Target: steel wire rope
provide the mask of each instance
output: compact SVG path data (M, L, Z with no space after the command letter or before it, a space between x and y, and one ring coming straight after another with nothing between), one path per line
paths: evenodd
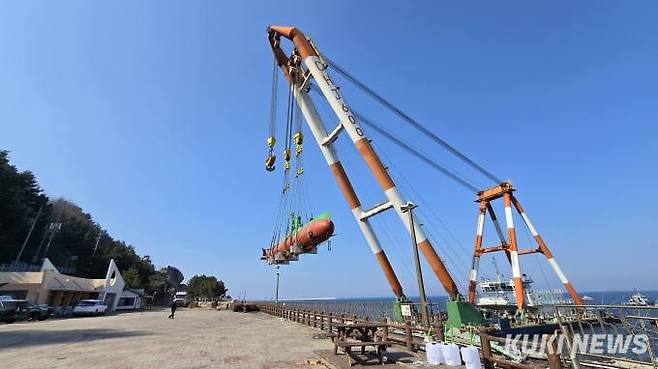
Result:
M429 164L459 183L471 190L477 193L477 187L471 183L469 183L464 179L459 177L459 175L448 169L443 167L427 158L427 156L414 149L410 145L403 142L384 130L381 129L369 120L360 116L356 113L354 113L362 122L384 135L395 143L400 145L407 150L412 152L416 156L422 159ZM452 247L448 247L448 250L455 255L456 258L461 260L461 264L467 265L453 249L457 249L463 253L465 253L463 247L441 219L435 214L434 215L442 226L446 229L453 239L457 241L459 248ZM444 236L438 231L438 227L435 226L437 231L448 244L450 244ZM456 267L460 264L451 260L457 270L462 270ZM406 182L406 178L403 175L402 177Z
M430 159L427 155L422 153L410 144L405 142L391 133L376 124L356 111L352 112L362 123L393 142L429 165L433 168L439 171L451 179L470 190L476 192L478 191L478 187L457 173L453 170L447 168L435 160Z
M549 289L561 289L559 288L553 288L556 287L555 282L551 282L547 276L547 274L542 264L539 259L541 256L536 253L533 256L533 257L539 269L545 284ZM535 241L529 232L526 226L522 227L524 231L524 235L529 244L532 245Z
M445 256L452 265L453 263L453 270L456 270L462 272L460 265L465 265L467 269L468 263L458 254L456 250L460 251L462 254L466 255L466 259L468 260L468 255L463 246L440 218L432 211L430 206L430 209L438 221L447 231L460 247L454 247L442 233L438 229L429 216L427 217L428 221L434 228L434 229L441 237L449 247L445 248L459 261L455 262L447 253ZM408 183L408 184L417 195L422 202L427 203L420 195L406 178L406 177L399 169L395 168L401 175L404 181ZM367 122L366 124L370 126L373 124L370 121L361 117L361 122ZM388 137L397 142L401 142L389 134ZM476 192L476 187L472 185L468 188ZM403 144L408 149L413 150L409 144ZM387 159L394 168L395 166L391 160L387 158ZM454 179L457 178L455 174L450 176ZM378 150L383 153L383 155L387 157L383 150ZM442 172L446 173L444 167ZM466 181L460 179L461 183ZM378 128L373 125L373 128ZM435 163L431 164L435 166Z
M398 116L410 125L428 137L467 164L488 178L496 183L502 183L502 180L462 153L437 135L432 132L417 121L412 118L386 99L359 80L347 72L346 70L323 55L322 57L326 60L331 68L340 74L346 79Z
M271 95L270 120L269 129L268 133L269 137L275 137L276 124L277 116L278 92L278 67L275 59L273 63L273 67L272 86Z
M464 246L460 243L441 219L434 211L429 204L411 182L407 178L403 171L391 160L384 150L379 150L393 170L397 172L402 180L401 186L404 190L409 189L411 193L421 201L419 202L426 204L427 206L419 208L420 213L425 214L427 211L434 216L443 227L452 237L458 246L456 247L446 238L429 216L423 217L428 222L430 227L435 229L436 233L438 233L447 245L453 247L448 247L454 254L460 263L466 265L465 261L454 251L455 249L461 251L465 256L468 261L468 253L464 250ZM377 147L380 145L373 144Z
M474 192L479 192L478 188L471 182L465 178L463 178L463 175L454 170L449 169L439 164L431 159L425 154L421 153L413 148L412 145L404 142L385 130L379 127L366 118L353 111L354 114L366 125L372 128L403 148L433 167L465 187ZM464 251L464 247L445 224L445 223L430 207L430 210L438 222L447 232L452 239L461 247L458 249L468 257L468 253ZM320 93L316 89L312 89L317 93ZM401 177L408 182L404 176ZM389 162L393 163L390 159Z
M425 156L419 153L413 149L408 145L405 146L418 156L422 158L431 165L436 168L440 170L451 178L455 180L459 183L470 189L470 190L477 191L477 187L461 178L449 170L441 166L430 160ZM321 94L314 86L311 90L317 92L315 93ZM362 121L366 120L360 117L355 113ZM342 160L348 164L349 160ZM388 134L392 137L390 138L396 139L392 135ZM326 107L322 103L321 106ZM451 261L453 264L457 265L457 264ZM347 167L352 166L350 165L346 165ZM404 147L405 145L403 142L402 144Z
M416 149L410 144L405 142L391 133L380 127L364 116L353 110L353 114L365 125L371 128L407 151L436 170L442 173L446 176L469 190L477 193L479 189L473 182L460 173L455 170L447 168L444 164L430 158L428 155L421 152ZM322 96L320 91L318 91L316 87L312 86L311 90Z
M412 277L413 273L409 265L412 265L412 261L408 257L408 250L406 253L402 248L402 244L399 239L392 231L387 220L382 216L381 220L383 232L385 236L393 245L395 252L396 256L402 259L402 264L405 271L408 277Z
M406 180L406 176L404 174L392 161L385 152L384 150L377 150L382 153L382 155L387 162L391 165L391 168L397 172L403 180L405 182L413 189L413 192L416 192L411 183ZM454 266L454 268L449 268L447 264L446 267L450 273L450 269L458 270L456 272L461 274L461 270L458 267L459 263L455 262L450 255L444 254L443 260L444 259L450 264ZM431 239L437 240L435 239L437 238L433 236L428 228L424 227ZM454 253L455 252L450 249L454 249L451 246L446 248ZM379 145L373 142L373 146L379 148ZM458 277L464 277L462 274ZM447 241L446 244L450 244ZM462 285L458 287L463 287Z

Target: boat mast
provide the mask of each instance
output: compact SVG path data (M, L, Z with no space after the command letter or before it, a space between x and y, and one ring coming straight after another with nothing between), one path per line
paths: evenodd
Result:
M367 138L355 115L326 71L328 66L320 56L316 49L303 33L294 27L270 26L268 30L270 42L277 62L293 87L295 96L304 116L352 211L354 216L394 291L397 297L402 296L402 289L385 254L378 241L367 219L386 210L393 208L409 233L415 235L420 249L445 290L453 300L460 296L457 286L420 226L418 219L414 217L413 226L407 214L403 213L402 208L406 204L391 177ZM371 209L364 211L342 166L338 160L332 143L341 132L346 132L384 193L387 201ZM339 121L337 127L328 135L317 113L313 104L307 93L311 77L335 114ZM295 46L292 56L288 59L278 45L281 36L291 40Z

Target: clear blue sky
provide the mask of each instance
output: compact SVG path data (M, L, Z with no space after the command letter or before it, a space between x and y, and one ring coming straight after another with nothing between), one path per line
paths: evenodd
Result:
M214 274L225 280L234 296L246 291L253 298L272 297L275 273L258 259L260 248L269 244L282 176L263 171L272 61L264 30L268 24L296 25L313 37L322 51L500 177L513 179L518 196L578 290L653 288L657 287L655 225L658 214L656 167L658 163L658 5L654 2L471 2L466 6L447 2L379 2L375 8L365 2L169 2L119 1L106 3L82 1L52 2L20 1L0 4L0 147L10 150L12 161L21 169L32 170L49 195L66 197L81 206L115 237L127 241L159 265L176 264L187 277L197 273ZM324 250L282 270L282 296L389 296L389 289L316 148L309 138L306 148L306 180L315 211L332 210L337 229L330 253ZM421 205L419 214L461 286L465 281L475 229L475 196L411 158L373 133L372 138L407 196ZM409 295L416 295L410 244L393 217L376 221L384 245ZM376 110L375 106L344 84L354 109L382 120L392 130L482 186L491 184L464 168L396 120ZM339 141L339 150L366 204L382 199L348 144ZM560 286L540 257L522 258L522 266L543 286ZM425 265L428 293L444 293ZM482 261L484 273L491 273L491 257ZM529 236L521 230L518 238L527 245ZM497 262L509 276L503 257ZM412 196L410 184L423 197ZM454 239L438 222L444 222Z

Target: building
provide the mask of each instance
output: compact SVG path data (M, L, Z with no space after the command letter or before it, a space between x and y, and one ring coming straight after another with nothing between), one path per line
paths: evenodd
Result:
M115 310L133 310L142 308L145 306L144 289L124 289Z
M61 274L49 259L45 259L39 272L0 272L0 295L11 295L19 299L24 299L37 304L46 304L58 310L65 310L75 305L81 299L100 299L106 302L108 306L107 311L114 311L121 297L125 283L114 260L110 260L105 279L90 279Z

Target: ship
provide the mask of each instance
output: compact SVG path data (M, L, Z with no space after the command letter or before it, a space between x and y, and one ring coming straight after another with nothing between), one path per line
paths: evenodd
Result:
M632 306L650 306L654 304L643 294L637 290L635 290L633 294L629 297L625 305Z
M482 278L477 284L478 296L475 302L478 307L489 310L512 310L516 309L514 290L515 290L513 278L507 278L499 272L494 258L493 263L496 274L496 278ZM526 274L523 274L521 279L527 308L538 308L560 304L573 304L573 300L565 296L560 289L536 290L532 288L533 279Z

